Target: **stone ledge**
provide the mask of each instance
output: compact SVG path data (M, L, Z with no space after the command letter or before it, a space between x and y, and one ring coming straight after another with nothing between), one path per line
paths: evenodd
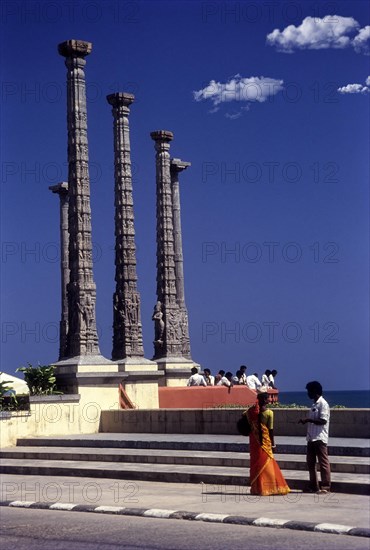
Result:
M125 382L131 383L137 380L137 381L146 380L157 380L160 378L164 377L164 372L162 371L138 371L132 370L134 371L124 371L125 377Z
M43 403L57 403L64 402L62 403L75 402L80 402L80 395L76 394L54 394L56 395L50 394L52 395L34 395L29 397L30 404Z
M61 387L71 392L65 395L71 395L78 394L78 387L87 386L99 386L112 387L116 386L118 391L118 386L127 378L127 374L123 372L122 373L114 372L98 372L78 373L57 373L57 384Z
M157 362L158 368L163 369L170 369L168 370L177 369L184 369L188 374L194 365L198 365L192 360L187 358L181 357L162 357L164 358L153 359L152 361Z
M244 409L230 408L167 409L163 408L154 410L146 410L116 411L116 417L110 417L110 411L102 411L101 417L103 432L140 433L148 433L156 425L156 433L191 433L237 435L236 423ZM369 433L370 409L352 409L348 411L344 409L333 410L331 416L337 420L330 425L330 437L346 438L350 434L352 438L368 439ZM308 412L300 409L275 409L274 414L274 432L280 436L297 436L302 437L302 446L305 442L306 427L298 423L298 418L303 416ZM202 394L202 388L198 392Z
M143 357L131 357L120 360L117 360L118 368L119 372L142 371L149 371L158 372L158 367L156 362L147 359Z
M117 365L117 362L109 360L100 354L93 354L95 355L90 355L76 356L68 358L63 359L55 362L51 364L57 367L64 366L75 366L82 365L87 366Z

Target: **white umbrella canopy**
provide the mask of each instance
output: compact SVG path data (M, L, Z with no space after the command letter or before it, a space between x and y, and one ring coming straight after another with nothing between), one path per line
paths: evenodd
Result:
M0 372L0 382L9 382L9 393L13 393L14 391L17 395L24 394L29 394L29 389L26 383L23 379L8 374L3 372Z

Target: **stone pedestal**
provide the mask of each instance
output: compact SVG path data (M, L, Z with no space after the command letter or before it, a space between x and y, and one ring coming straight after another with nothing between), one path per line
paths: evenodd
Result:
M164 376L163 380L160 380L159 384L162 386L186 386L188 380L191 375L191 368L197 365L193 361L183 357L176 357L171 358L170 357L166 358L161 358L156 360L157 365L160 372L163 372Z
M119 409L119 385L121 384L136 408L158 408L159 404L158 397L158 385L163 376L163 372L159 372L156 363L143 358L127 358L119 363L109 361L100 355L75 357L54 363L56 367L56 375L58 388L66 394L80 394L82 406L86 408L90 402L92 408L98 407L102 410Z
M129 398L137 408L146 408L150 409L159 407L158 392L158 385L162 383L164 373L159 371L157 363L141 357L128 357L118 362L119 372L124 374L124 388Z
M60 361L54 364L56 368L56 375L58 388L66 394L76 394L80 395L80 401L83 408L99 408L100 410L119 409L119 394L118 389L123 377L119 373L117 364L112 362L100 355L94 355L86 356L84 355Z

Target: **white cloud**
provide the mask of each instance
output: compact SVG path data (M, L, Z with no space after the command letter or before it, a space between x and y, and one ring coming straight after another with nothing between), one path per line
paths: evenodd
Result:
M283 81L264 77L254 77L244 78L237 74L225 83L218 82L211 80L207 86L202 89L193 92L195 101L210 100L215 107L222 103L239 102L265 102L271 96L275 95L283 89Z
M219 106L214 106L213 108L209 110L209 113L212 114L217 112L221 109L220 108Z
M368 42L370 34L370 29L369 25L361 29L359 23L352 17L344 17L336 15L330 15L323 18L306 17L299 26L290 25L283 30L276 29L266 36L267 44L276 47L278 51L285 53L292 53L296 50L311 49L327 49L329 48L342 49L353 46L357 53L367 53L369 50Z
M357 83L351 84L338 88L337 92L344 94L352 94L365 93L369 93L370 91L370 75L366 80L365 85L359 84Z
M338 91L341 93L361 93L369 90L368 89L368 88L360 84L348 84L348 85L338 88Z
M353 46L356 52L359 53L364 53L365 55L369 55L370 53L370 25L368 25L361 29L360 30L357 35L353 40Z
M242 111L239 111L235 113L227 113L226 112L225 117L231 119L229 120L234 120L240 118L241 115L242 117Z
M250 105L249 102L238 109L233 111L234 112L227 112L225 113L225 117L231 120L233 120L237 119L241 117L244 111L248 111L250 109Z

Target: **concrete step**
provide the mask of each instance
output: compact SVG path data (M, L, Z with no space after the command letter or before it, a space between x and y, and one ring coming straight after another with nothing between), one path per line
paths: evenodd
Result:
M7 474L85 477L151 481L178 483L203 483L209 485L223 485L246 486L249 474L249 469L245 467L214 467L195 465L171 464L156 463L155 469L152 464L120 462L88 461L81 461L63 460L63 462L50 460L16 459L1 459L0 473ZM332 473L332 492L358 494L369 494L369 479L367 474L360 474ZM307 484L307 473L300 470L292 470L282 469L283 474L289 486L293 489L304 490Z
M29 460L88 461L117 462L151 464L174 464L216 466L233 468L237 467L242 468L249 467L249 454L245 452L194 451L178 450L154 449L92 448L69 447L22 446L0 450L0 459L7 459ZM331 472L359 474L370 474L370 465L367 457L346 457L332 456L331 461ZM306 471L306 459L304 455L275 453L275 457L281 469Z
M100 434L28 438L18 439L17 447L2 449L0 472L10 474L88 477L181 483L202 483L210 485L234 485L246 487L248 482L249 452L248 438L240 436L205 434L196 434L98 433ZM329 447L333 481L332 491L366 495L370 493L369 470L369 440L349 438L332 438ZM307 485L307 474L305 460L306 446L300 437L277 436L276 440L278 452L275 456L291 489L304 490Z
M79 436L22 438L18 439L17 446L69 447L98 448L111 449L115 448L128 449L145 449L178 450L213 452L237 452L246 453L249 449L248 438L241 436L215 435L205 434L135 434L101 433L90 435ZM331 438L329 445L330 456L353 457L370 457L369 439L337 438ZM291 454L306 455L306 446L300 437L278 437L274 438L277 445L279 454Z

